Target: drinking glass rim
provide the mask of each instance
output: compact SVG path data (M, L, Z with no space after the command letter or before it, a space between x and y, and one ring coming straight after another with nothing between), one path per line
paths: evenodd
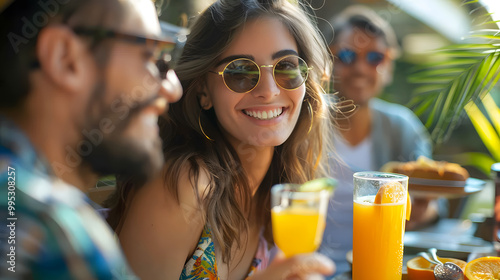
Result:
M303 191L299 190L300 186L304 185L302 184L290 183L280 183L282 184L277 184L272 186L271 189L271 196L275 195L279 193L286 193L288 197L292 197L295 199L302 199L319 198L325 196L330 196L331 192L327 189L323 189L315 191ZM297 188L295 189L287 189L287 187Z
M375 171L360 171L362 172L357 172L353 174L353 178L373 181L377 180L378 181L382 180L385 181L395 181L408 180L409 178L408 176L401 174L385 172Z

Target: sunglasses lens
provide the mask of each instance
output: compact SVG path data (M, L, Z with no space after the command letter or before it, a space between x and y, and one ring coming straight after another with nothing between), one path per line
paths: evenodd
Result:
M223 75L224 82L225 82L227 87L233 91L239 93L244 93L249 91L253 89L257 84L259 80L259 69L257 65L252 61L247 59L238 59L228 64L224 70Z
M366 58L367 62L371 65L376 66L380 64L384 59L384 54L377 52L368 52Z
M295 89L299 87L304 83L307 78L308 74L308 66L304 60L297 56L286 56L276 63L274 70L274 77L277 84L283 88L290 90Z
M349 65L353 64L356 58L356 53L353 51L348 49L344 49L340 51L339 51L337 55L338 59L343 63L347 65Z

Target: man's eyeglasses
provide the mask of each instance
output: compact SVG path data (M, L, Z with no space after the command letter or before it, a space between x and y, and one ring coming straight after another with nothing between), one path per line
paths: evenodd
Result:
M278 86L286 90L293 90L299 88L307 79L309 70L311 69L303 59L295 55L288 55L281 58L273 65L264 65L260 66L252 60L245 58L240 58L230 61L224 68L221 72L208 71L222 76L224 83L229 90L238 93L246 93L252 91L259 83L261 76L261 68L272 68L272 71L274 80Z
M154 50L153 57L160 74L161 79L166 79L166 74L170 67L169 66L174 59L171 57L177 44L173 40L167 39L152 38L148 37L130 34L116 31L102 28L75 27L73 30L76 34L84 36L89 36L93 38L97 41L110 38L134 44L142 44Z
M340 61L342 63L346 65L351 65L355 63L358 58L358 56L361 57L361 53L357 53L353 50L349 49L342 49L337 53L337 57ZM364 58L367 63L372 66L377 66L383 62L385 58L386 57L384 53L379 52L375 51L369 51L371 52L364 53Z

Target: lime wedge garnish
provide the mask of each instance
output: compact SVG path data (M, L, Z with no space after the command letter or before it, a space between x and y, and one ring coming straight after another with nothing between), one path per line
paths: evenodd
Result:
M336 180L332 178L328 178L324 177L326 178L320 178L309 181L300 186L300 191L309 192L314 192L324 190L328 190L331 192L333 192L337 186L337 180Z

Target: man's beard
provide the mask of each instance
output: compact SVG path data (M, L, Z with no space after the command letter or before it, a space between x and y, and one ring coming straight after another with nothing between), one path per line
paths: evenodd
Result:
M146 145L138 139L127 138L125 132L129 126L133 118L138 116L142 110L150 104L153 99L141 101L129 109L128 115L124 118L120 117L118 113L113 111L110 104L102 102L105 92L104 83L97 83L92 99L89 103L89 115L100 115L89 122L91 125L86 126L91 130L99 130L99 124L101 120L108 119L116 127L111 133L103 134L102 141L94 146L92 150L88 155L82 156L82 161L89 166L97 174L101 176L108 175L124 175L139 182L145 182L153 177L161 168L163 164L162 141L158 136L151 145Z
M144 146L122 137L118 133L108 138L105 138L99 146L98 144L88 156L82 158L84 162L88 164L94 172L102 176L111 174L118 175L125 175L128 177L134 177L136 181L143 182L148 181L160 170L163 164L163 156L161 150L161 141L158 137L154 142L153 149L148 151Z

